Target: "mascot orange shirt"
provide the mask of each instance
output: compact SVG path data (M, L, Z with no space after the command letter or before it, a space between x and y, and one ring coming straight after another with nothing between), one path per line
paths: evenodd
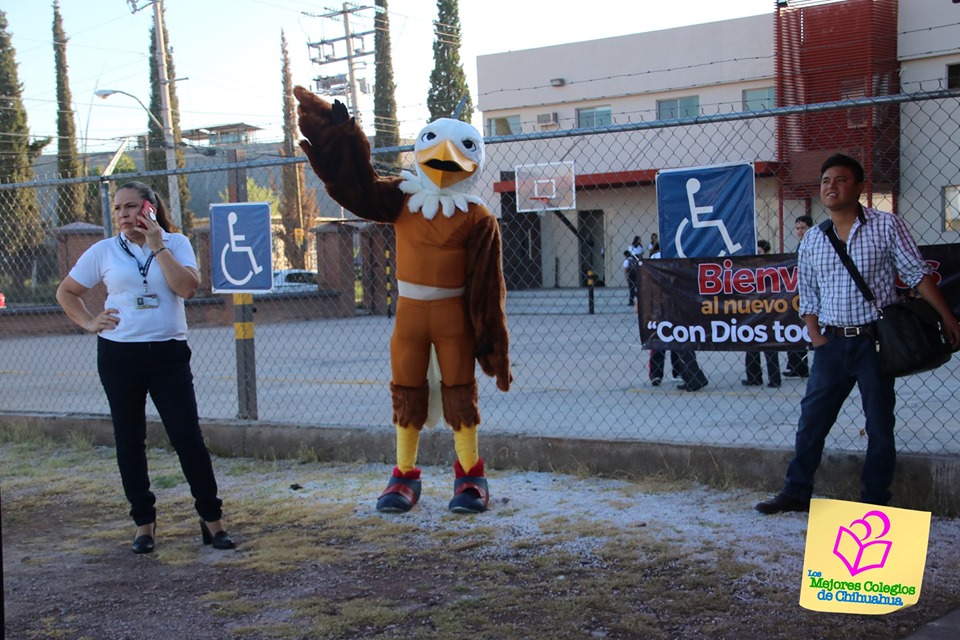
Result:
M397 434L397 463L376 505L380 512L406 512L416 504L421 492L420 470L415 466L420 432L427 421L429 398L428 372L433 351L440 371L443 419L453 428L456 454L454 492L449 508L456 513L478 513L486 510L490 494L478 445L477 428L480 422L474 361L479 363L484 373L495 378L498 389L508 392L511 380L499 223L478 197L469 193L480 174L484 153L483 139L473 126L454 119L436 119L420 132L414 146L417 174L404 171L400 177L380 177L371 166L369 141L339 101L331 105L302 87L295 87L300 129L305 139L300 145L332 198L359 217L395 226L398 291L397 314L391 345L393 419Z

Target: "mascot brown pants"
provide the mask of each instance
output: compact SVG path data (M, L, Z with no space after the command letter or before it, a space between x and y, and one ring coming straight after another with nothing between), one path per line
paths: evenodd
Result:
M437 300L419 300L403 297L398 298L396 323L391 341L392 391L394 411L394 423L398 429L398 468L405 473L414 467L419 431L426 421L429 399L427 380L431 343L435 347L442 380L441 392L444 419L455 430L455 442L460 463L468 470L477 462L476 445L476 427L479 423L474 348L472 333L467 324L465 304L462 296Z

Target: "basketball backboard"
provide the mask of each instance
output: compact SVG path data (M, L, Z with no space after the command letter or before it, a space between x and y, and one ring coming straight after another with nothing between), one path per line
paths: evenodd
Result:
M515 167L516 193L517 202L516 207L518 212L541 212L551 210L572 210L576 208L575 169L574 161L521 165Z

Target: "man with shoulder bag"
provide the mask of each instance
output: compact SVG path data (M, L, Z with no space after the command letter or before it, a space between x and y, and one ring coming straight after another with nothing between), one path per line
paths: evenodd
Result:
M800 313L809 332L815 355L801 409L793 458L788 466L782 491L772 499L756 504L756 510L766 514L808 510L816 471L820 463L827 436L855 383L859 388L862 399L868 443L861 475L861 502L886 506L890 499L896 458L894 431L895 376L881 372L877 327L881 309L897 301L896 276L916 290L941 318L943 337L954 351L960 346L960 325L937 286L903 220L898 216L864 207L858 202L864 187L864 169L856 159L837 153L821 165L821 200L830 213L832 226L811 228L803 237L798 252ZM848 255L876 299L868 301L843 261Z

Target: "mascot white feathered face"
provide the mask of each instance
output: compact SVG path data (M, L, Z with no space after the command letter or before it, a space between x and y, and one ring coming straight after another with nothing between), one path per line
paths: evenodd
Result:
M441 206L445 216L450 217L459 209L466 211L468 202L483 202L477 197L470 194L481 174L484 158L484 144L481 134L471 125L457 119L443 118L430 123L419 132L414 148L417 176L404 171L401 189L412 196L409 205L411 211L422 210L424 216L431 220Z

